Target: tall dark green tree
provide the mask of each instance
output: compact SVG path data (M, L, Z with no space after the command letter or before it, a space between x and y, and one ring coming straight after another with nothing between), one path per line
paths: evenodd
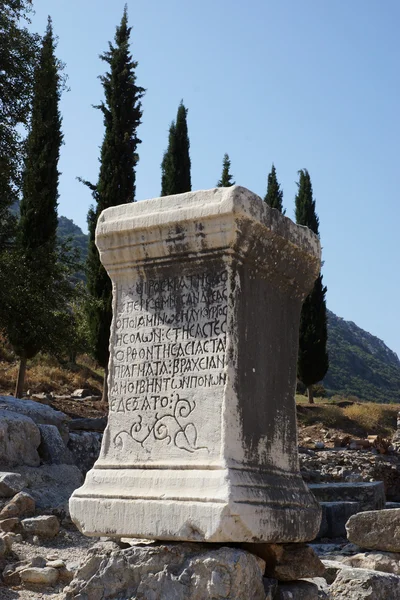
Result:
M137 147L141 142L137 135L137 129L141 122L142 112L141 99L145 90L137 85L135 71L138 63L134 61L129 49L131 29L128 25L127 7L125 6L121 22L116 29L114 44L109 43L109 49L99 57L109 65L109 71L101 77L106 100L96 107L102 111L105 128L105 132L101 150L99 179L96 185L83 181L91 189L96 205L90 209L88 214L89 242L87 269L87 284L92 300L88 305L88 316L93 356L105 370L103 393L103 402L108 400L107 377L108 373L110 326L112 315L112 291L111 282L104 268L100 262L98 251L95 245L95 229L100 212L109 207L135 201L135 171L138 160Z
M276 209L283 214L286 212L283 208L283 193L277 179L276 169L273 163L272 166L271 171L268 176L268 180L267 191L264 200L270 207Z
M217 187L229 187L235 185L232 174L230 173L231 163L229 156L226 152L223 158L223 165L221 177L217 184Z
M321 273L315 282L312 290L304 302L301 314L299 337L298 379L306 386L310 405L314 403L313 385L323 379L329 367L329 359L327 349L327 326L326 303L325 299L327 288L323 285ZM309 227L319 237L319 219L315 210L315 203L310 175L306 169L301 169L299 173L298 191L295 200L296 223Z
M60 262L56 240L58 193L58 162L62 137L59 104L63 82L60 72L61 66L55 55L55 44L50 17L41 46L38 63L35 68L31 120L26 145L26 155L23 174L23 189L16 243L3 265L8 276L10 293L0 312L0 322L20 359L20 365L15 395L21 397L27 361L41 350L56 352L66 334L69 316L68 301L73 295L72 287L68 280L68 271Z
M11 206L17 202L21 188L21 174L23 163L24 146L23 141L23 127L28 125L30 112L34 77L33 74L39 47L39 36L30 32L26 26L29 22L29 14L31 10L31 0L0 0L0 7L0 251L9 243L15 222L9 210Z
M161 167L162 171L162 181L161 196L183 193L191 190L191 162L189 153L190 145L187 123L187 111L182 100L178 108L176 122L172 122L169 131L169 136L168 147L164 155Z

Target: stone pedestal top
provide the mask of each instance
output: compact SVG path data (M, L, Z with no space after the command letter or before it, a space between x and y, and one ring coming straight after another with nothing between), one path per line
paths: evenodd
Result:
M113 320L111 329L109 375L109 423L105 432L100 458L87 476L84 486L74 493L70 505L72 518L87 535L129 536L172 540L274 542L306 541L313 538L319 529L320 509L299 475L295 405L294 401L299 321L302 302L320 271L320 240L306 228L297 226L246 189L236 186L167 197L106 209L100 216L95 236L102 262L113 281Z

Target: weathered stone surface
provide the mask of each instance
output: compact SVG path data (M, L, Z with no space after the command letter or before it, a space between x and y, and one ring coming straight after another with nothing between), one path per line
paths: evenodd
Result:
M20 474L11 472L0 472L0 498L5 498L12 497L19 492L25 487L26 483L22 476Z
M19 572L19 576L22 582L26 583L44 585L48 585L52 586L56 584L58 580L59 576L58 570L54 568L50 567L45 567L41 568L35 567L29 567L24 569Z
M244 188L236 186L157 199L106 209L99 218L96 236L102 262L114 283L114 304L109 375L110 413L99 460L87 476L85 485L74 493L70 505L72 518L83 533L211 542L296 542L314 539L319 527L320 508L299 475L294 397L299 320L303 299L311 288L320 268L320 244L316 236L267 206L262 200Z
M321 502L322 514L321 526L317 538L327 537L332 539L342 537L346 537L346 523L351 516L360 512L361 507L359 502L340 501L338 502Z
M343 558L341 563L356 568L361 568L378 571L389 573L400 576L400 553L382 552L369 552L365 553L359 553L353 556Z
M2 410L1 396L0 399L0 464L3 467L14 467L20 465L27 465L34 466L39 465L40 461L39 455L37 449L40 443L40 433L38 427L30 417L19 414L10 410Z
M39 455L44 463L51 464L74 464L74 458L66 446L62 438L58 428L54 425L44 425L38 425L41 436L41 442L38 449Z
M351 482L331 483L309 484L309 487L319 502L336 502L341 501L358 502L362 511L375 510L383 509L386 501L383 482L377 481L375 482Z
M12 532L18 532L22 530L20 519L17 517L10 517L12 518L8 518L1 520L0 521L0 531L5 533Z
M323 563L325 568L325 572L324 576L328 584L331 584L336 578L339 572L345 568L349 568L344 565L338 560L332 560L322 559L322 563Z
M337 576L330 588L330 598L333 600L398 600L400 597L400 577L393 575L376 571L370 571L365 569L345 568L338 572Z
M266 568L265 575L280 581L291 581L308 577L313 577L322 576L325 571L324 565L311 547L303 544L244 544L243 548L255 554L263 559L266 564Z
M72 419L69 423L69 431L92 431L103 432L107 425L107 417L100 417L96 418L78 418Z
M18 492L4 507L0 513L0 520L16 517L28 516L34 513L35 509L35 501L33 497L29 494L25 492Z
M234 548L220 548L199 544L160 544L151 546L136 546L124 550L100 552L97 548L78 572L66 592L66 600L108 600L120 598L134 598L138 600L162 600L166 599L193 600L204 600L208 598L231 600L242 600L246 598L253 600L265 600L263 581L264 562L250 553Z
M75 431L70 433L70 438L68 444L68 448L72 454L75 463L84 475L92 468L96 460L98 459L100 451L102 438L102 434L96 431Z
M60 529L60 525L57 517L53 516L42 515L41 516L25 519L22 522L22 527L25 532L33 535L37 535L41 538L51 538L55 537L58 533Z
M351 517L346 526L348 539L352 542L363 548L393 552L400 552L400 509L387 509L389 510L372 511L360 513Z
M69 434L68 429L68 423L70 419L67 415L50 407L35 401L25 399L21 400L11 396L0 396L0 411L7 410L26 416L32 419L35 424L47 424L54 425L58 428L65 443L67 443Z
M278 587L277 593L273 600L318 600L319 598L318 588L315 584L308 582L303 581L299 582L296 582L281 584Z
M66 503L69 499L73 491L81 485L83 481L82 474L76 465L43 465L38 468L20 467L16 470L26 479L29 492L35 500L38 508L43 509L55 508Z

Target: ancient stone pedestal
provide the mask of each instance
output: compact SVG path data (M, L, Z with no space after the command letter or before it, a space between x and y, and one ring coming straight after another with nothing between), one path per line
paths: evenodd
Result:
M86 535L128 536L174 540L221 542L284 542L312 540L319 530L320 508L299 475L294 394L295 389L299 320L302 301L311 288L320 268L320 247L318 239L308 229L298 226L242 187L230 187L155 199L108 209L100 215L96 239L102 261L113 282L114 299L109 378L109 423L105 432L100 458L69 502L72 518Z

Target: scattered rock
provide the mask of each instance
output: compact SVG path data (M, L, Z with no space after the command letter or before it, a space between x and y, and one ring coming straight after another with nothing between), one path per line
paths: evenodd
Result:
M17 493L19 492L25 487L26 483L22 476L17 473L4 472L0 472L0 497L3 498L13 497Z
M0 512L0 520L7 519L15 517L28 516L33 515L35 510L35 501L33 497L29 494L25 492L20 492L14 496L11 501L8 502Z
M41 462L37 450L40 443L40 433L38 427L30 417L19 414L10 410L2 410L1 396L0 399L0 465L7 467L13 467L21 465L37 466Z
M37 567L29 567L20 571L19 575L22 582L26 583L46 585L54 585L57 583L59 576L58 570L54 568L50 567L39 568Z
M41 442L38 449L39 455L44 463L60 465L61 464L74 464L74 458L66 446L62 438L58 429L55 425L38 425L41 436Z
M242 547L263 559L266 563L265 575L270 578L274 578L280 581L293 581L301 578L322 576L326 569L312 547L302 544L242 544Z
M12 532L19 532L22 530L21 523L18 517L10 517L12 518L7 518L1 521L0 522L0 531L3 532L7 533Z
M356 514L350 518L346 526L348 539L363 548L393 552L400 552L400 509L386 509L388 510L372 511Z
M82 399L87 397L92 396L92 391L88 388L81 388L83 389L78 389L74 391L71 395L72 398Z
M30 566L30 562L26 561L19 562L7 565L3 571L2 576L3 580L6 585L13 586L20 584L20 572Z
M49 516L40 516L32 518L24 519L22 522L22 526L24 531L32 535L36 535L40 538L46 538L50 539L56 536L60 529L60 525L58 520L56 516L51 515Z
M230 600L242 600L247 597L256 600L265 600L263 580L264 561L241 549L222 547L218 549L202 544L159 544L149 546L137 546L122 550L94 551L79 570L68 588L64 589L66 600L89 598L93 600L107 600L120 597L153 600L163 600L167 598L176 598L180 600L203 600L207 598L230 598Z
M48 406L34 401L25 399L21 400L11 396L0 396L0 410L12 411L21 415L25 415L33 420L35 424L47 424L54 425L58 428L65 443L67 443L69 434L68 425L70 419L67 415Z
M360 553L350 557L343 558L341 563L356 568L360 568L389 573L400 576L400 553L381 552L379 553L370 552L366 553Z
M74 490L82 485L83 477L77 466L73 465L43 465L39 468L21 467L16 469L26 480L30 493L35 500L37 508L42 509L52 509L66 503Z
M351 568L344 568L338 572L337 576L330 588L330 597L334 600L397 600L400 596L400 577L385 573L363 569Z

